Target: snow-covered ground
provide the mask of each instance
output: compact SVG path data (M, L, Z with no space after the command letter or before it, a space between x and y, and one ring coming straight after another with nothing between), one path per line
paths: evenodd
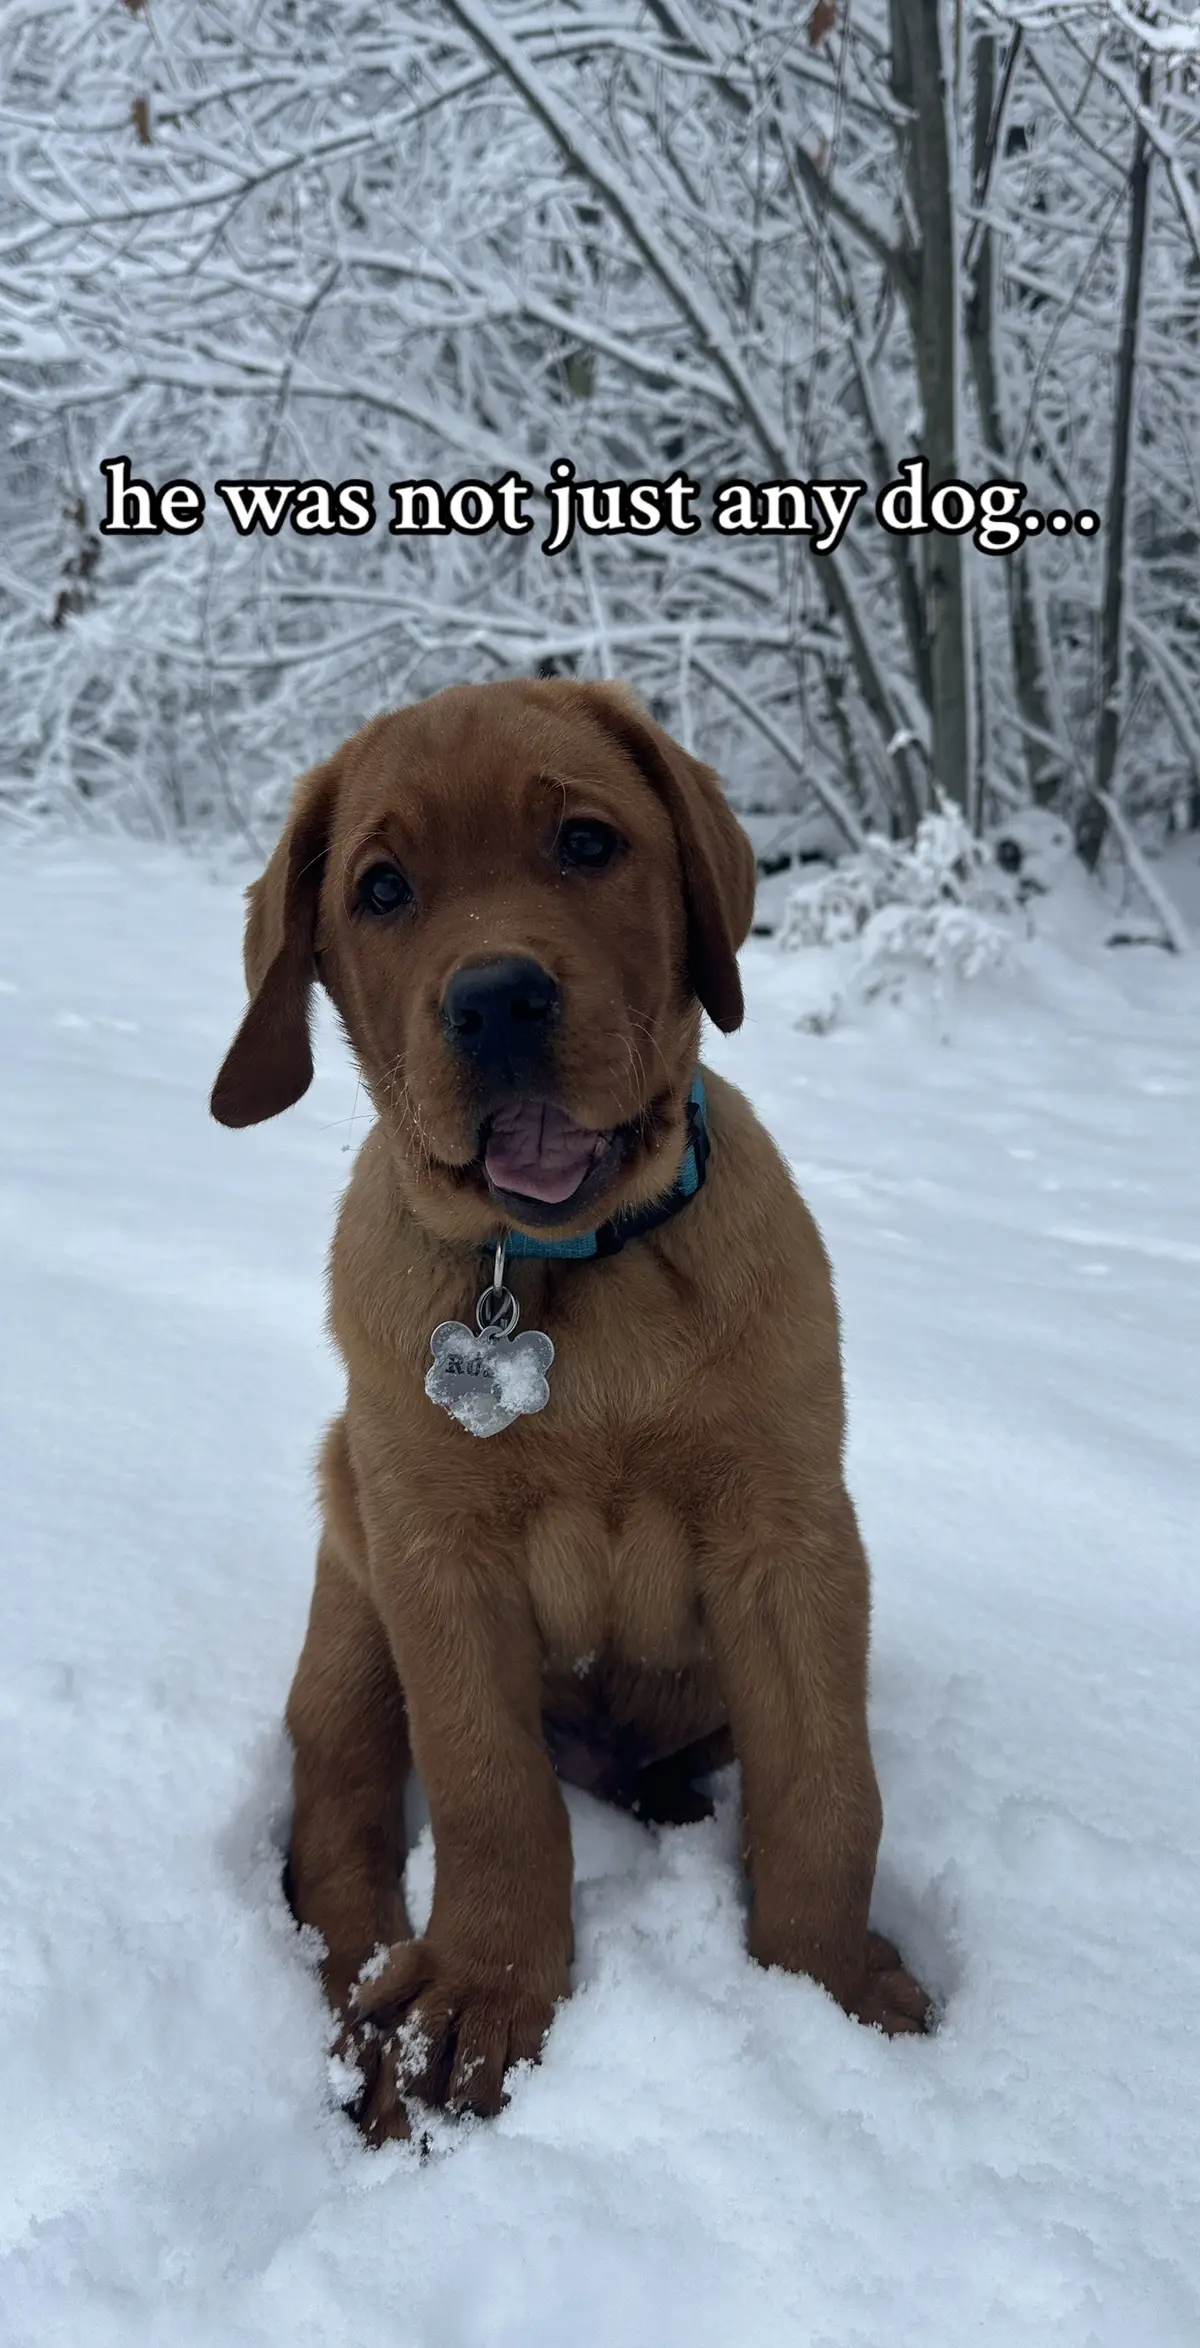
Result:
M206 1091L241 1005L237 887L162 849L6 844L0 874L0 1887L0 2340L25 2348L781 2348L1195 2348L1200 2332L1197 1727L1200 1722L1200 974L1160 953L1041 953L1015 982L963 1005L948 1046L918 1014L885 1013L821 1040L794 1029L800 971L766 944L747 953L749 1024L711 1056L747 1088L788 1151L832 1248L845 1313L855 1487L875 1564L874 1734L888 1817L876 1911L944 2004L935 2038L889 2043L850 2024L810 1984L753 1970L742 1953L731 1790L712 1825L654 1834L576 1797L578 1990L499 2123L458 2131L424 2167L405 2150L369 2155L328 2102L322 2009L278 1890L287 1778L280 1714L305 1615L314 1538L309 1462L339 1384L321 1329L321 1259L363 1104L332 1040L309 1098L287 1120L238 1136L207 1122ZM427 1837L410 1866L417 1904L430 1873Z

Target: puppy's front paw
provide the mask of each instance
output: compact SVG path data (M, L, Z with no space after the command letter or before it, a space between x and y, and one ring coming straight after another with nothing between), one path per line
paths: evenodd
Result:
M848 2010L859 2022L882 2029L887 2035L920 2034L929 2030L934 2015L930 1999L915 1978L907 1970L895 1945L873 1930L867 1936L866 1965L861 1985L848 2004Z
M424 1937L395 1944L383 1966L357 1984L350 1999L350 2017L337 2050L338 2059L361 2083L348 2107L371 2144L410 2136L409 2098L427 2106L491 2116L501 2109L505 2074L515 2063L539 2059L558 1995L516 1963L491 1968L455 1961Z

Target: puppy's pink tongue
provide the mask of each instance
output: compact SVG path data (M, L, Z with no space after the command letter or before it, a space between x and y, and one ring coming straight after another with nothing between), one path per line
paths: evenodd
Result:
M578 1188L606 1141L605 1134L578 1126L559 1108L540 1103L523 1101L501 1111L494 1117L484 1159L487 1175L495 1187L552 1203L561 1203Z

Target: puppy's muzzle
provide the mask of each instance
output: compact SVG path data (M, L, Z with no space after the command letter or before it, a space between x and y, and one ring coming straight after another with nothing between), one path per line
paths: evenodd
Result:
M553 976L530 957L508 956L461 966L448 981L441 1003L443 1028L449 1043L471 1063L477 1077L493 1085L513 1085L546 1073L551 1041L560 1006L560 991Z

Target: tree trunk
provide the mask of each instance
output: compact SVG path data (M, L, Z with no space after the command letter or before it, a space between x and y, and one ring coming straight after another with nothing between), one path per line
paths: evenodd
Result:
M918 240L909 302L925 430L923 452L929 459L931 485L965 477L959 449L959 368L961 341L957 255L956 159L952 143L952 105L942 38L941 0L891 0L892 92L913 118L904 140L906 173ZM922 540L932 702L931 713L932 768L935 785L968 814L974 805L971 670L967 572L963 539L931 530Z
M1057 800L1071 765L1070 751L1054 749L1058 731L1048 682L1046 634L1034 570L1040 549L1026 546L1005 557L1013 680L1024 739L1027 776L1034 804L1049 805ZM973 235L974 258L966 307L967 343L986 453L1000 478L1012 478L996 357L996 243L990 226L982 222ZM976 42L973 147L973 175L976 204L986 204L1005 97L1020 34L1013 36L997 108L997 36L984 32Z
M1090 871L1097 866L1109 819L1105 802L1111 790L1119 743L1124 645L1124 605L1129 467L1135 399L1138 332L1144 278L1150 178L1151 146L1140 119L1136 125L1130 176L1130 203L1122 325L1119 349L1107 523L1108 532L1101 623L1099 714L1096 735L1094 788L1082 805L1076 831L1077 852ZM1152 96L1152 59L1147 52L1139 73L1139 100L1148 109Z

